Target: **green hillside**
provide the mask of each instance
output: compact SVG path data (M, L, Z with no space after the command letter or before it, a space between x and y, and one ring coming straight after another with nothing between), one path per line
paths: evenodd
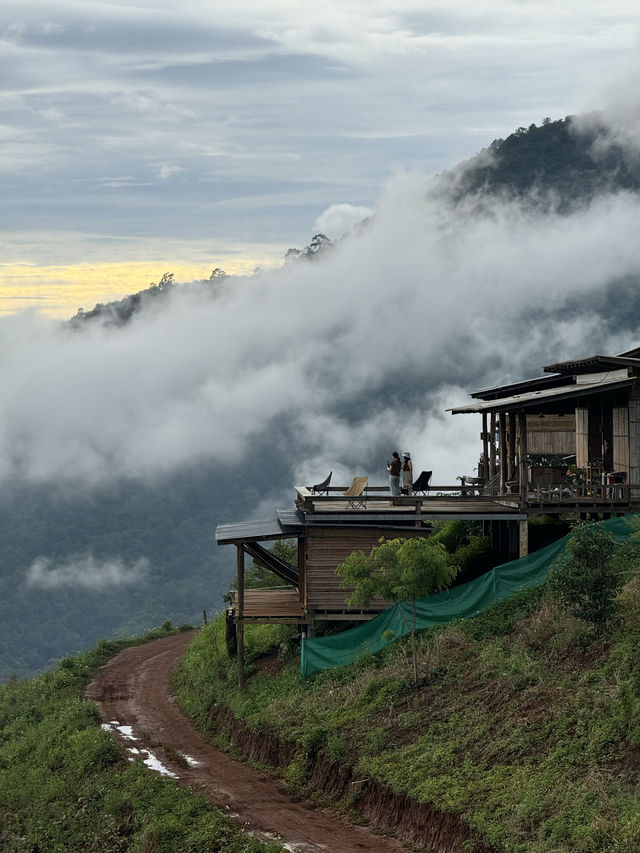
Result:
M196 797L156 773L150 772L140 760L130 763L109 732L101 730L97 707L82 698L84 688L98 667L128 642L102 642L92 652L64 660L55 671L43 674L31 681L13 681L0 689L0 849L5 853L85 853L90 850L108 853L131 851L162 853L218 851L222 853L276 853L282 849L279 845L266 845L243 834L228 818L208 805L204 798ZM156 631L146 639L154 639L164 632Z
M408 643L397 642L375 657L367 656L347 667L326 671L303 681L299 679L299 654L283 628L248 628L249 679L244 693L236 689L236 664L223 653L222 625L210 626L197 637L175 675L181 705L217 743L233 747L251 758L276 766L293 790L346 810L354 809L400 830L410 839L440 849L528 853L637 853L640 845L640 571L637 555L624 565L617 621L600 630L566 613L544 587L522 593L476 618L423 632L419 640L419 680L413 684ZM460 847L439 846L456 840Z

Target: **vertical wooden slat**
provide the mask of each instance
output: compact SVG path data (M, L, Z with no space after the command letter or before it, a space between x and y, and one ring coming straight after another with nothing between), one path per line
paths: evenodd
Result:
M629 443L629 411L627 407L617 407L613 409L613 467L615 472L626 472L628 481L630 472L629 469L630 462Z
M589 463L588 441L589 429L588 408L576 408L575 412L576 416L576 463L577 467L586 469Z
M629 465L629 479L630 483L636 484L640 483L640 383L637 378L630 390L629 397L629 452L630 456Z

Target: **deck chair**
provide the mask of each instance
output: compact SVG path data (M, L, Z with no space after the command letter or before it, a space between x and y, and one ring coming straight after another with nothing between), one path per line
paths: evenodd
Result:
M311 491L315 494L322 495L322 494L327 495L328 493L328 489L332 476L332 470L327 478L321 483L315 485L311 487Z
M414 482L412 487L414 494L421 493L422 495L426 495L430 488L429 484L432 475L432 471L422 471L416 481Z
M366 507L366 499L363 495L368 483L368 476L356 476L347 490L343 492L343 496L348 497L347 508L362 508Z

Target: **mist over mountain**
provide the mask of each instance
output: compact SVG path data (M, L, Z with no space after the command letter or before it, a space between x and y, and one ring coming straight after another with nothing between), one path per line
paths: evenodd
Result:
M180 285L172 281L60 324L29 313L0 318L0 482L2 486L0 525L1 678L32 671L116 631L138 631L171 617L175 622L199 617L202 608L219 608L234 570L233 549L216 549L212 531L219 522L267 515L277 506L291 506L294 484L319 481L332 469L335 482L347 482L356 474L368 474L372 483L385 483L385 462L391 450L410 448L417 467L434 469L434 482L449 483L478 464L477 420L444 413L472 390L538 373L544 363L595 352L619 353L640 343L639 171L633 133L617 118L594 116L522 128L444 176L398 174L385 186L375 212L359 227L305 261L304 252L279 270Z

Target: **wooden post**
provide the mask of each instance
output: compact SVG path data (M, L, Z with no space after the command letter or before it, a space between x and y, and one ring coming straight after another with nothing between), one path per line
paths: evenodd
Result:
M516 435L515 416L513 413L509 413L508 418L507 464L506 479L511 480L514 474L515 462L515 457Z
M237 629L236 633L237 645L238 687L242 690L244 687L244 623L243 619L244 615L244 546L237 543L237 603L236 621Z
M523 520L519 521L519 556L523 557L528 555L528 518Z
M237 655L237 638L236 625L234 621L232 609L227 609L225 616L225 643L228 656L231 657Z
M482 473L485 483L488 479L489 469L488 438L487 423L487 415L484 411L482 414L482 430L483 452L483 459L484 469ZM480 470L477 476L481 476Z
M499 415L499 447L498 451L499 455L500 481L499 494L504 495L506 491L505 483L508 478L508 465L506 441L506 413L502 412Z
M519 465L519 484L520 504L526 503L528 495L527 446L527 438L526 415L523 411L518 413Z
M489 478L492 482L496 473L496 445L495 441L496 423L496 414L491 412L490 419L490 443L489 448L490 450Z

